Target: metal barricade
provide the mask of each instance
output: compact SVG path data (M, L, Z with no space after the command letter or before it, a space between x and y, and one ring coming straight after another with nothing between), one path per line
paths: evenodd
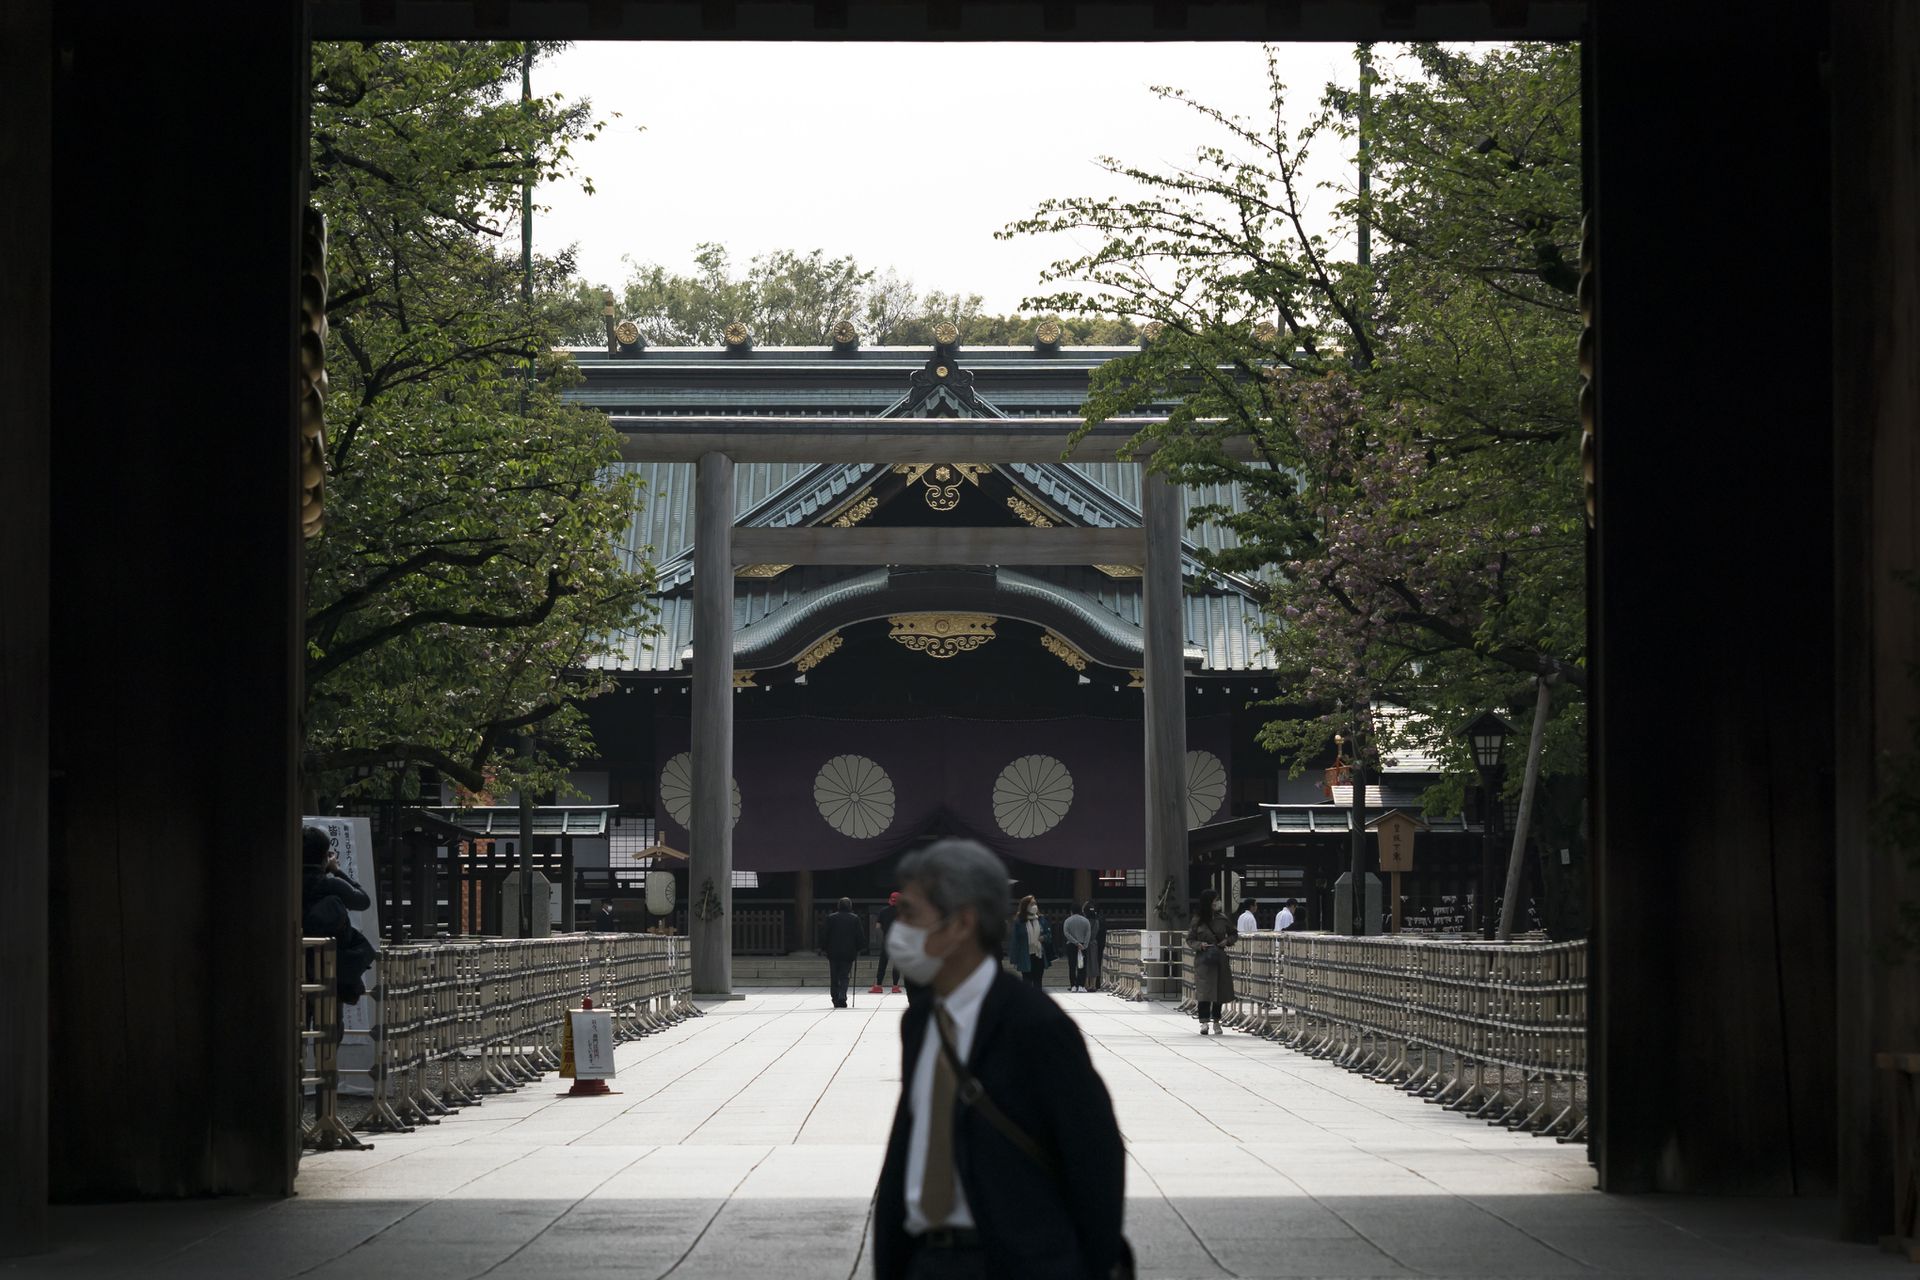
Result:
M381 952L376 969L375 1059L369 1073L375 1096L362 1129L405 1131L464 1106L479 1105L484 1095L514 1091L558 1068L567 1016L586 997L613 1013L617 1039L650 1034L699 1013L692 1003L690 953L683 938L641 934L569 934L541 939L485 940L390 946ZM300 990L321 1013L304 1015L302 1037L317 1046L318 1032L305 1029L314 1016L339 1017L331 979L310 978ZM334 1145L359 1145L336 1118ZM333 1041L325 1041L326 1071L333 1071ZM333 1116L334 1074L324 1115ZM324 963L332 964L332 943L324 948ZM310 955L321 944L307 940Z
M338 1117L338 1046L342 1013L337 992L337 943L331 938L302 938L301 980L297 987L298 1086L302 1097L302 1145L321 1151L337 1149L370 1149L370 1145L359 1140ZM314 1096L314 1115L305 1116L304 1097L309 1089Z
M1221 1020L1245 1032L1276 1040L1457 1111L1515 1129L1575 1142L1586 1135L1587 984L1585 943L1528 938L1498 945L1471 939L1394 936L1356 937L1290 931L1247 935L1228 950L1235 993ZM1105 989L1126 1000L1173 997L1183 1011L1193 1008L1192 958L1180 934L1109 931Z

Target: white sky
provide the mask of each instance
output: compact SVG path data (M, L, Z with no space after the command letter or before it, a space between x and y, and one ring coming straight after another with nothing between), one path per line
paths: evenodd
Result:
M1262 50L1253 44L754 44L588 43L534 66L534 92L589 98L609 127L575 156L597 191L589 197L574 184L541 188L534 234L541 253L577 244L581 274L594 283L618 287L629 274L623 256L686 271L698 242L723 242L739 269L755 254L781 248L854 256L865 268L897 269L921 289L980 293L990 312L1009 312L1038 287L1039 270L1075 247L1033 236L997 242L992 233L1049 197L1118 193L1127 188L1093 165L1103 153L1146 168L1185 162L1203 142L1226 142L1224 132L1189 109L1151 95L1151 83L1181 87L1212 105L1262 121L1268 110ZM1355 82L1351 45L1303 44L1280 49L1293 126L1308 120L1328 79ZM1315 178L1349 184L1352 164L1337 138L1316 143ZM1324 211L1337 197L1324 191L1314 201Z

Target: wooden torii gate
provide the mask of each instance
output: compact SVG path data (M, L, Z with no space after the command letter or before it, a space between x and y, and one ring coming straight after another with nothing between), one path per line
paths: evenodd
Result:
M1147 925L1173 928L1154 913L1163 900L1184 920L1187 898L1184 649L1181 561L1182 515L1179 490L1142 463L1142 526L1130 528L843 529L826 527L735 530L735 463L916 462L1059 462L1080 418L821 418L686 416L654 418L614 416L611 424L624 435L623 460L696 464L695 506L689 917L695 993L731 995L733 687L733 569L750 562L801 565L1036 565L1138 563L1143 566L1144 796ZM1071 452L1073 461L1116 461L1141 431L1163 418L1110 419L1089 431ZM1251 442L1241 438L1225 442L1238 456L1252 458ZM721 910L714 915L708 885Z

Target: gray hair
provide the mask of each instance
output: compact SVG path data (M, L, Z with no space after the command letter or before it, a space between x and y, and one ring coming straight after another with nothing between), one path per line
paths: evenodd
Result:
M979 944L990 954L999 951L1005 937L1009 879L1005 865L993 852L973 840L948 838L905 856L897 869L899 880L915 882L941 917L950 917L966 907L975 908Z

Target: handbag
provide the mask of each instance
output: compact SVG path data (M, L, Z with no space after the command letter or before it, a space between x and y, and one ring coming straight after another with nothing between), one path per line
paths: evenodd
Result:
M961 1104L975 1109L1006 1139L1046 1173L1064 1192L1066 1177L1057 1160L997 1106L978 1079L964 1065L941 1027L939 1017L930 1017L931 1030L939 1038L941 1051L955 1077L956 1097ZM1109 1274L1109 1280L1136 1280L1137 1273L1134 1254L1130 1244L1122 1234L1119 1254Z

